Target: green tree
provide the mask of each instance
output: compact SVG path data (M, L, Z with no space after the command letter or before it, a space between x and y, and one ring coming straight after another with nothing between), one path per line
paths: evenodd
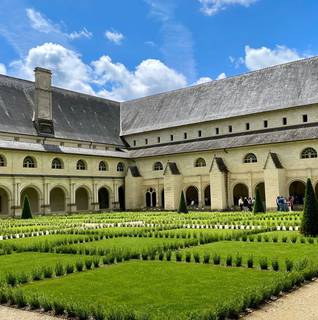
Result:
M255 201L253 211L255 213L265 213L265 209L262 201L259 188L257 188L256 191Z
M305 193L304 208L302 220L301 225L301 233L308 236L314 236L318 235L318 204L314 191L312 184L310 179L308 177L307 181Z
M181 194L179 206L178 213L188 213L188 211L184 195L183 191L182 190Z
M25 196L23 204L23 208L21 218L24 219L32 219L32 214L29 201L27 196Z

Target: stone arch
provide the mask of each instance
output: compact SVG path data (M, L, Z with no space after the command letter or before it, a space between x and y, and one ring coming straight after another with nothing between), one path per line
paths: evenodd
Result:
M118 193L119 207L121 210L125 210L125 191L124 186L120 186L118 189Z
M291 182L289 186L289 196L293 196L294 198L294 204L297 205L302 205L304 204L305 188L306 186L304 181L300 180L296 180L292 182Z
M20 196L20 200L21 206L23 209L24 200L26 196L29 200L31 211L34 214L40 213L40 196L41 194L37 187L30 185L31 186L27 186L21 191Z
M211 204L211 194L210 185L207 185L204 190L204 204L205 206L209 206L210 208Z
M105 187L101 187L98 191L98 195L99 209L107 209L109 208L109 204L110 194L107 188Z
M77 188L75 192L75 198L76 210L79 211L85 211L89 210L90 205L89 207L90 192L88 188L84 186L81 186Z
M9 192L2 186L0 186L0 215L9 215L10 213L10 192Z
M64 188L63 188L59 186L55 186L57 187L53 187L50 192L50 206L51 212L65 212L66 210L66 194Z
M194 186L189 186L186 190L186 199L187 205L193 205L197 206L199 202L199 200L198 189Z
M234 205L238 205L238 201L240 197L247 197L249 196L248 187L243 183L238 183L234 186L233 191L233 199Z

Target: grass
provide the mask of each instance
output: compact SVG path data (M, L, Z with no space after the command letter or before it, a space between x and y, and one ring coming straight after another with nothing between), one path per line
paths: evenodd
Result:
M36 293L43 294L48 298L59 297L60 301L72 300L91 305L103 304L107 308L114 306L124 306L135 310L140 313L148 313L159 319L175 319L182 318L189 312L198 310L202 311L216 308L218 304L223 302L226 296L227 301L235 300L238 295L242 294L243 289L258 290L265 283L282 279L282 274L269 271L265 272L241 268L226 268L200 264L193 264L153 261L141 262L129 262L71 275L61 278L47 280L29 284L22 287L23 291L32 294Z

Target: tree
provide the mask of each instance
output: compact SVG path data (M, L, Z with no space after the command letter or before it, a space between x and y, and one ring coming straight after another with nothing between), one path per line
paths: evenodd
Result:
M265 213L265 209L262 201L259 188L256 188L256 193L254 206L253 211L255 213Z
M303 215L301 223L301 233L302 233L307 236L314 236L318 235L318 204L314 191L312 184L310 179L308 177L307 181L305 193L304 208Z
M178 213L188 213L188 211L184 195L183 191L182 190L181 194L179 206Z
M27 196L25 196L23 204L23 208L21 218L24 219L32 219L32 214L29 201Z

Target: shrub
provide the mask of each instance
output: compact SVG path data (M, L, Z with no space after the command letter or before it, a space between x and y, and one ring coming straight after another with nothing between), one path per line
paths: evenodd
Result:
M301 224L301 231L304 235L309 236L307 235L313 236L318 235L318 204L312 184L310 179L308 177L307 181L305 193L304 207L302 219Z
M204 263L207 264L209 263L210 259L210 254L209 253L205 253L204 256Z
M269 236L268 235L264 235L264 237L263 237L265 242L269 242Z
M221 261L221 258L219 254L214 254L213 257L213 262L215 265L219 265Z
M176 256L176 260L177 262L181 262L182 260L182 253L178 251L177 251L175 255Z
M297 236L295 235L291 237L291 241L292 243L296 243L297 241ZM317 213L318 215L318 212Z
M64 308L65 310L63 303L57 300L54 300L52 303L52 308L55 315L63 315L64 313Z
M257 241L260 242L262 241L262 236L260 235L257 236Z
M90 270L92 266L93 262L92 259L87 259L86 258L85 263L86 270Z
M42 279L42 273L40 269L36 269L34 270L33 270L32 274L32 278L34 281L38 281Z
M263 205L259 188L256 188L255 202L254 205L253 212L256 213L265 213L265 209Z
M29 277L26 273L22 272L18 277L18 282L22 284L24 284L28 282L29 281Z
M164 252L162 251L160 251L158 257L161 262L164 258Z
M21 219L32 219L32 214L29 201L27 196L25 196L23 203L23 207L22 212Z
M235 258L235 262L234 262L236 267L241 267L242 265L242 255L241 257L238 253Z
M232 256L230 255L229 254L226 258L226 266L232 266Z
M20 308L25 308L23 307L27 306L27 302L25 297L22 291L20 290L18 290L14 292L14 300L16 305Z
M99 268L100 261L100 257L96 256L95 256L93 260L93 264L95 268Z
M171 261L172 252L169 250L166 252L166 259L167 261Z
M49 266L45 267L43 269L43 274L44 278L52 278L53 274L53 271L51 267Z
M18 282L17 275L13 273L8 273L6 276L6 283L11 286L15 286L17 283Z
M253 256L249 256L247 260L247 267L249 268L253 268Z
M55 274L57 277L62 276L66 273L65 272L64 268L62 264L58 262L55 267Z
M264 258L260 258L259 262L261 270L267 270L268 268L268 261L266 257L262 257Z
M275 243L279 242L278 241L278 237L276 235L272 237L272 241Z
M286 243L288 238L286 237L288 236L283 236L282 238L282 242Z
M83 270L83 262L79 260L79 261L76 262L75 266L77 271L80 272Z
M194 261L197 263L201 262L200 261L200 256L198 252L196 252L192 255L194 256Z
M293 263L290 259L286 259L285 261L286 271L288 272L292 271L293 267Z
M147 251L143 251L141 254L142 261L143 260L148 260L148 252Z
M181 191L180 201L179 206L178 213L188 213L188 211L184 195L183 191Z
M272 262L272 269L275 271L279 271L279 264L277 260L275 258Z
M310 244L314 244L314 240L311 236L309 239L308 237L308 243Z
M74 265L70 264L67 264L66 267L66 273L69 274L73 273L74 271Z
M30 307L31 310L35 310L40 308L40 304L39 297L36 295L31 295L28 299L28 303Z
M191 263L191 252L186 252L185 261L189 263L190 261Z

